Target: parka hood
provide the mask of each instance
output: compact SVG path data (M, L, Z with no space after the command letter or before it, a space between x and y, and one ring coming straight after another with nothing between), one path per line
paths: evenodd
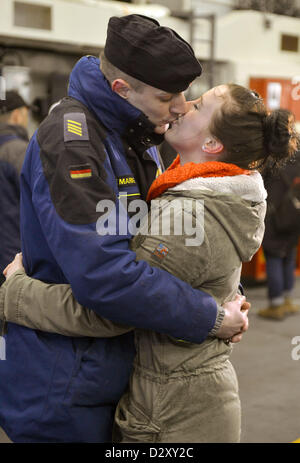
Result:
M0 135L14 135L23 140L28 142L29 140L28 133L26 129L22 126L21 125L9 124L0 123Z
M246 262L250 260L260 247L264 233L264 221L266 210L266 199L267 195L261 175L257 172L254 172L249 175L239 175L232 177L224 177L196 178L188 180L171 189L167 190L166 194L183 197L198 199L204 201L204 232L205 230L205 214L210 214L221 224L233 243L242 262Z

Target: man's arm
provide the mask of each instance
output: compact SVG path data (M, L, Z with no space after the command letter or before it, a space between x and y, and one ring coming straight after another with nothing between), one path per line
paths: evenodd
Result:
M56 282L69 282L76 300L83 306L95 311L99 315L114 322L136 327L149 329L193 342L202 342L214 326L217 312L217 304L209 295L193 289L188 284L157 268L153 268L143 261L137 262L135 253L129 249L130 233L100 236L95 229L98 216L96 208L99 201L116 196L107 181L103 162L107 155L104 151L101 155L89 142L70 142L51 148L61 128L54 121L53 126L44 128L44 140L48 141L46 147L34 137L30 143L21 177L23 188L35 210L49 248L65 279ZM26 254L26 245L24 241L23 255L26 274L45 281L47 277L46 261L33 266L31 256ZM70 166L89 164L92 174L89 178L78 180L70 177ZM57 148L57 159L52 160L52 154ZM117 223L119 205L116 200ZM99 167L99 157L103 163ZM89 126L91 139L92 132Z

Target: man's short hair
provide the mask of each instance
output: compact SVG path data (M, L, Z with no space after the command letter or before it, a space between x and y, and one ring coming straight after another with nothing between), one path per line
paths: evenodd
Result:
M133 90L137 92L142 92L146 85L146 84L130 76L116 67L108 60L103 51L100 55L100 68L102 72L111 85L115 79L119 78L124 80L129 83Z

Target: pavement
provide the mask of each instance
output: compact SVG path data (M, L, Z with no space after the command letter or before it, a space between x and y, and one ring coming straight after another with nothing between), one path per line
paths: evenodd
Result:
M292 442L300 438L300 313L291 315L280 321L263 319L257 315L259 309L267 307L267 290L265 284L255 287L244 287L247 298L252 305L249 314L250 326L241 343L235 346L231 359L238 376L242 409L242 443L287 443ZM300 305L300 278L297 277L295 286L294 301Z

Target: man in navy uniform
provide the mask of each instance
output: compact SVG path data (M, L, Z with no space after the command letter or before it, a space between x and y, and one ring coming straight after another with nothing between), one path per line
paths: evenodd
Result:
M187 105L183 92L201 72L201 67L188 43L169 28L161 27L157 21L143 16L132 15L110 19L106 44L101 62L93 56L83 57L75 66L70 77L68 96L54 108L31 139L22 172L21 187L22 249L26 272L33 277L47 282L70 283L77 301L100 315L115 322L156 331L199 344L211 333L226 338L247 329L247 316L240 311L240 303L235 301L222 308L208 295L191 287L168 273L135 259L135 253L129 249L130 233L100 236L95 229L99 214L96 208L100 200L113 200L119 212L118 198L126 195L128 201L139 198L145 199L148 188L162 167L155 145L160 143L169 124L187 111ZM127 385L135 352L132 333L107 339L73 338L32 330L8 323L6 336L6 361L0 362L0 425L13 442L110 442L115 408ZM125 178L135 179L123 188Z

